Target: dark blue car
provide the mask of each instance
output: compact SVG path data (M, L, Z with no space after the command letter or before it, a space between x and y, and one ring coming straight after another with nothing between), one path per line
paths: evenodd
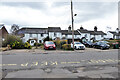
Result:
M82 43L87 47L93 47L93 43L90 41L86 41Z
M96 48L103 50L104 49L109 49L110 47L111 46L107 44L102 42L97 42L93 44L93 47Z

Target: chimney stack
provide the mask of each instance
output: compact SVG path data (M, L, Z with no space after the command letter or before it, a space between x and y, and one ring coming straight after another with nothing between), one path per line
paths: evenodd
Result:
M71 25L69 25L68 30L69 33L71 30Z
M83 30L84 29L81 24L80 30Z
M119 33L119 28L117 28L116 31L116 33Z
M95 32L97 32L97 26L95 26L94 29Z

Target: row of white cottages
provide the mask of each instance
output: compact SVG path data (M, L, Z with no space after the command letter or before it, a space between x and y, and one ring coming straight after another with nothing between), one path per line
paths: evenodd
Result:
M34 38L35 39L39 40L38 41L38 43L43 43L43 41L48 35L50 39L51 37L53 40L57 38L64 39L62 38L67 39L72 39L72 31L70 26L69 25L68 30L61 30L61 29L60 27L56 27L40 28L31 28L25 27L18 30L17 30L15 34L21 36L21 37L24 42L28 42L26 41L30 40L30 44L33 45L35 42ZM96 26L93 31L88 30L84 29L81 27L80 29L74 30L74 39L78 39L85 38L89 41L93 39L96 40L101 40L107 38L114 38L110 34L109 32L109 35L108 35L102 31L98 31Z

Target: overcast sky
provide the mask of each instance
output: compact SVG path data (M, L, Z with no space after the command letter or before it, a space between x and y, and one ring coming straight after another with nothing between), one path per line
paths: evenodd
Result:
M21 27L41 27L39 28L48 27L61 27L61 29L67 29L70 24L71 26L71 15L70 6L70 2L52 2L48 1L50 2L2 2L0 5L0 25L1 23L5 24L6 28L9 30L12 24L17 24ZM111 27L111 30L115 30L118 26L118 2L74 2L73 0L73 6L74 14L76 14L78 15L74 17L74 27L75 29L79 29L81 26L82 25L84 29L93 30L95 25L96 26L97 26L99 31L100 30L104 31L109 30L105 27Z

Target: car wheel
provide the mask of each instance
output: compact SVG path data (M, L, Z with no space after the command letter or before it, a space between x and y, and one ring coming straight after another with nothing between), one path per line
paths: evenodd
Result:
M75 49L78 49L76 47L75 45Z
M103 47L101 47L101 50L103 50Z

